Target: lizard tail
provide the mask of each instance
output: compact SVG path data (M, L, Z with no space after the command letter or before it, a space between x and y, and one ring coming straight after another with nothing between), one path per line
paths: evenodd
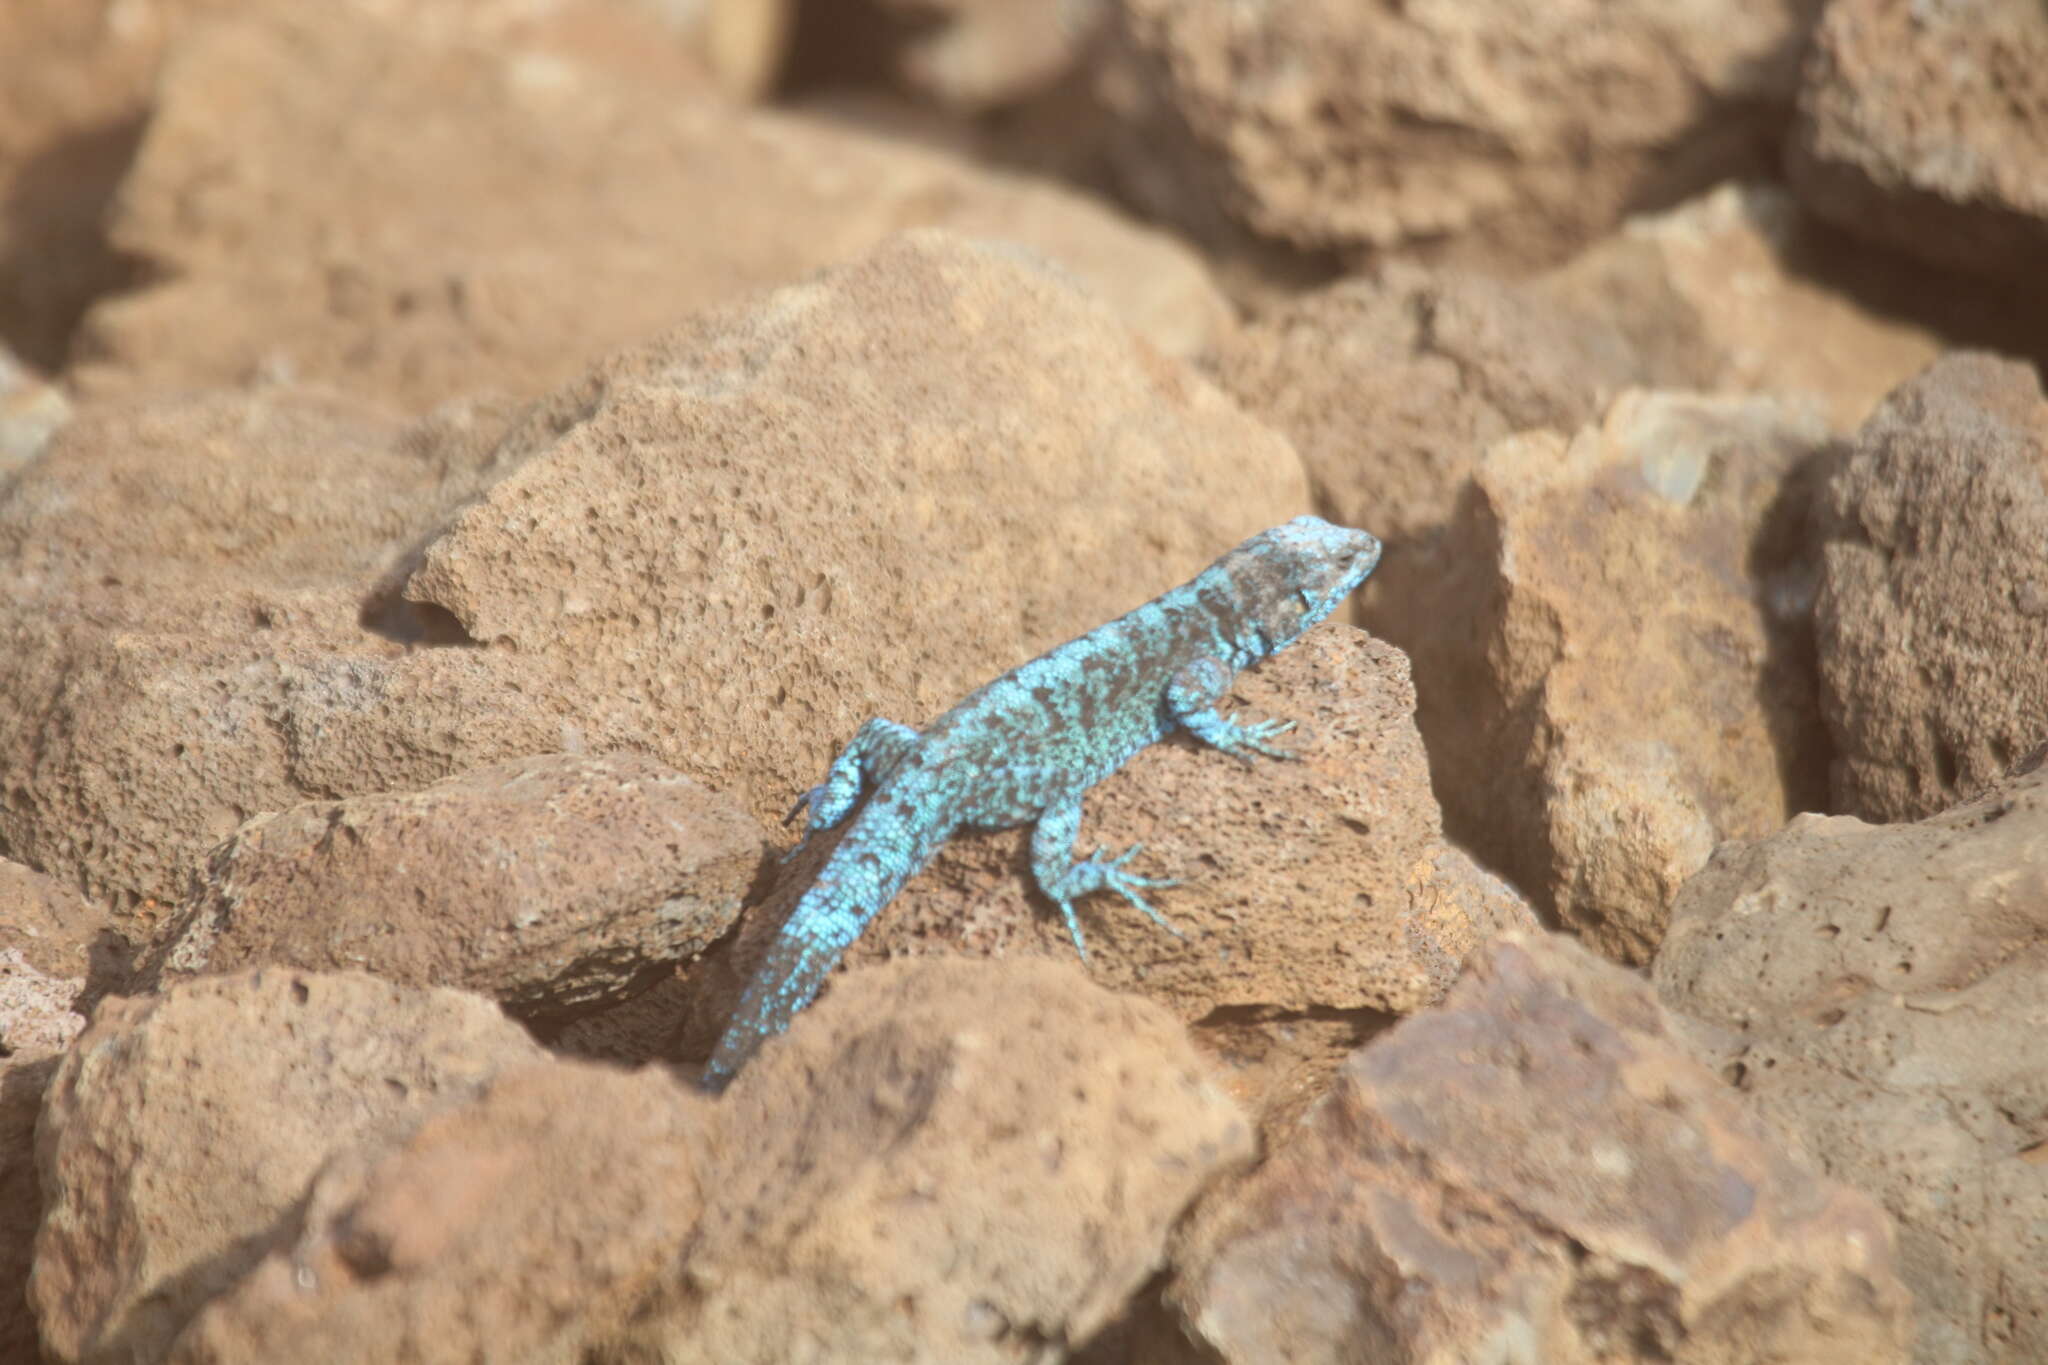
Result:
M756 967L697 1084L708 1093L720 1093L763 1041L785 1030L794 1016L811 1001L844 952L907 880L926 864L951 831L939 828L911 829L908 821L876 821L865 810L795 907Z

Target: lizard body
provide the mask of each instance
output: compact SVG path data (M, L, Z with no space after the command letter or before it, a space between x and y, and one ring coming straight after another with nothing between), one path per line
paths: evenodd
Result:
M1141 845L1111 859L1071 860L1086 790L1178 727L1226 753L1292 757L1270 743L1292 723L1232 720L1214 709L1239 671L1283 647L1326 617L1378 565L1380 544L1372 535L1304 516L1250 538L1189 582L977 689L921 732L884 719L870 719L789 815L808 808L806 836L836 826L868 792L860 814L801 898L758 965L702 1076L705 1089L719 1091L764 1039L783 1030L874 916L958 829L1005 829L1032 823L1031 860L1035 881L1059 910L1079 954L1088 956L1071 902L1095 890L1114 890L1167 931L1178 933L1141 895L1143 889L1173 885L1124 870Z

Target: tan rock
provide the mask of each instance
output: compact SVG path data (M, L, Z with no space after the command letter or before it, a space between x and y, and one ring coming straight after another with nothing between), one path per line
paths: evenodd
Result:
M344 1151L313 1179L294 1235L194 1318L166 1356L175 1365L283 1362L550 1362L582 1359L665 1280L698 1221L701 1199L688 1140L710 1106L658 1070L630 1073L583 1063L551 1062L503 1071L474 1101L430 1116L402 1141Z
M1056 259L1100 290L1138 330L1172 353L1194 354L1229 324L1228 310L1191 252L1065 190L969 169L949 158L805 121L616 81L574 66L545 65L322 7L301 6L192 34L169 60L151 121L108 232L156 283L97 303L85 319L75 381L88 392L218 385L259 372L337 386L413 410L480 389L535 395L690 313L861 255L899 228L933 224L1013 239Z
M104 973L116 965L121 946L108 941L103 920L75 891L21 864L0 857L0 950L12 950L34 968L50 976L77 979L81 984L98 969Z
M974 112L1017 101L1052 86L1073 69L1106 15L1107 0L881 0L880 8L906 30L893 45L892 64L899 79L922 96L959 111ZM851 22L872 24L872 20L854 10Z
M1870 1200L1820 1176L1681 1050L1645 984L1561 938L1502 939L1482 949L1445 1004L1404 1021L1348 1061L1336 1087L1257 1173L1208 1208L1179 1254L1170 1296L1196 1336L1226 1362L1535 1359L1559 1364L1618 1360L1864 1362L1906 1360L1911 1303L1892 1266L1892 1229Z
M1477 942L1508 927L1537 928L1526 903L1449 851L1442 839L1404 658L1395 648L1347 627L1320 629L1238 679L1233 695L1250 713L1298 722L1286 740L1301 761L1256 760L1249 766L1188 741L1154 744L1091 793L1077 848L1143 846L1142 873L1180 881L1147 897L1185 937L1176 939L1113 894L1090 895L1076 906L1090 954L1085 970L1101 985L1146 996L1186 1023L1228 1013L1213 1044L1227 1056L1243 1056L1231 1033L1245 1011L1319 1017L1334 1011L1409 1012L1441 996ZM1074 944L1028 874L1028 830L958 836L881 912L846 955L852 965L937 953L1076 961ZM837 840L826 835L789 866L775 895L748 915L736 944L704 978L679 1042L686 1056L707 1053L758 959ZM1241 1099L1261 1114L1322 1050L1305 1034L1302 1048L1257 1058L1233 1080Z
M182 901L189 867L253 815L352 793L416 789L462 770L524 754L642 749L772 822L869 713L933 714L984 680L1188 577L1228 546L1307 505L1299 462L1285 443L1024 253L928 233L753 304L716 312L614 361L535 409L502 446L495 408L448 408L409 427L287 393L170 400L82 416L0 498L0 838L20 856L102 895ZM442 526L450 508L488 484L489 494Z
M717 938L732 923L766 849L760 826L726 799L646 756L622 753L599 757L547 755L486 766L416 791L310 803L252 821L211 854L198 890L144 960L135 990L156 989L162 980L274 963L312 970L364 970L396 984L453 986L495 998L517 1017L549 1026L636 994Z
M1940 353L1940 341L1926 327L1875 312L1862 299L1900 276L1898 259L1839 239L1775 185L1730 183L1664 213L1640 215L1534 285L1532 293L1607 321L1625 335L1662 383L1729 393L1763 393L1817 400L1836 431L1852 431L1892 386L1916 373Z
M79 313L94 297L132 285L131 268L111 249L102 231L104 217L134 156L166 49L208 23L255 9L302 9L297 0L7 0L0 66L0 200L10 207L0 224L0 312L25 355L44 370L60 366ZM474 41L542 69L570 65L674 93L701 91L709 80L738 93L758 92L780 54L779 20L787 0L699 0L682 6L653 0L347 0L350 8L429 41Z
M60 389L35 377L4 345L0 345L0 481L39 455L57 429L70 419L71 403Z
M1642 963L1660 940L1672 896L1721 839L1772 832L1793 812L1822 804L1825 760L1804 639L1812 573L1798 557L1807 476L1798 471L1827 435L1821 422L1766 401L1634 391L1570 440L1549 432L1514 438L1489 451L1445 540L1445 561L1457 567L1411 606L1417 619L1439 623L1414 645L1424 687L1418 712L1450 832L1615 960Z
M1121 0L1114 7L1115 62L1103 80L1108 98L1130 126L1125 188L1157 215L1213 240L1226 219L1269 239L1314 252L1452 243L1505 265L1555 261L1618 222L1630 204L1652 196L1668 200L1759 164L1758 135L1775 124L1792 93L1809 0L1671 6L1582 0L1539 6L1505 3L1391 7L1322 0L1248 8L1222 0Z
M0 1056L61 1051L84 1029L86 1016L73 1005L86 988L83 977L57 978L41 972L16 948L0 948Z
M30 1295L48 1349L59 1362L156 1360L194 1311L238 1280L270 1250L284 1218L330 1154L396 1131L469 1096L505 1067L540 1058L539 1047L493 1003L475 995L395 987L358 974L325 975L274 969L184 983L159 997L106 1000L51 1082L38 1139L38 1163L48 1210L37 1239Z
M1818 24L1801 83L1798 120L1786 156L1793 188L1816 213L1855 233L1939 265L1994 275L2040 295L2042 257L2048 250L2048 25L2036 0L1963 0L1938 6L1904 0L1829 0Z
M1894 392L1858 433L1815 504L1822 572L1816 617L1823 708L1834 744L1833 809L1880 821L1918 818L1983 789L2048 734L2048 557L2048 402L2031 367L1981 354L1959 353L1946 358Z
M2039 1051L2048 973L2048 755L2044 749L2025 770L1980 797L1916 824L1879 827L1848 817L1802 816L1770 839L1725 845L1680 894L1654 974L1661 999L1702 1025L1700 1048L1781 1131L1797 1136L1831 1174L1876 1196L1898 1222L1900 1268L1920 1307L1916 1359L2022 1361L2048 1359L2048 1162L2048 1116Z
M0 1359L27 1363L41 1359L38 1333L26 1294L37 1228L44 1208L34 1155L35 1130L44 1091L60 1060L54 1053L22 1054L0 1056Z
M845 975L737 1080L721 1104L716 1148L706 1157L706 1216L673 1309L634 1336L649 1359L731 1365L793 1359L1012 1362L1091 1335L1164 1263L1167 1232L1205 1183L1252 1152L1251 1128L1210 1079L1178 1025L1159 1007L1097 988L1067 963L934 961L891 964Z

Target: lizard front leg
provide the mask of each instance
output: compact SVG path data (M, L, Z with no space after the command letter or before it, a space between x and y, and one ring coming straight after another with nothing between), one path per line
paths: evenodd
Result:
M860 795L900 763L919 739L919 732L907 726L879 717L868 720L830 765L825 780L801 795L784 818L785 826L808 808L804 842L815 832L836 826L857 803Z
M1125 871L1123 866L1144 847L1136 843L1115 859L1103 861L1101 846L1086 861L1070 861L1081 817L1081 797L1078 793L1048 806L1039 816L1030 842L1033 874L1043 893L1056 904L1082 961L1089 957L1072 907L1072 899L1103 888L1114 890L1163 928L1177 937L1185 937L1139 894L1139 889L1176 886L1174 880L1147 878Z
M1234 673L1221 659L1204 655L1180 667L1169 682L1166 694L1167 705L1176 722L1207 744L1249 763L1244 751L1251 750L1276 759L1293 759L1299 757L1294 751L1272 745L1269 741L1294 728L1294 722L1267 718L1247 723L1224 716L1214 708L1228 690Z

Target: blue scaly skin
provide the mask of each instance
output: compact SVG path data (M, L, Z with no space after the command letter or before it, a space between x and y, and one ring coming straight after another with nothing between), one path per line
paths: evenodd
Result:
M1085 792L1144 748L1181 727L1225 754L1294 757L1273 743L1293 722L1225 718L1215 708L1238 672L1289 644L1322 620L1375 569L1382 551L1376 537L1305 515L1247 540L1188 583L1015 669L975 691L922 732L885 719L870 719L833 763L824 781L800 798L789 818L808 807L807 835L839 825L866 792L869 800L765 953L702 1075L703 1088L719 1092L763 1040L784 1030L870 921L957 829L1006 829L1034 823L1030 859L1037 884L1058 909L1082 959L1088 957L1072 901L1097 890L1113 890L1166 931L1179 934L1140 892L1175 884L1134 874L1127 866L1141 845L1106 860L1100 848L1081 862L1071 861Z

